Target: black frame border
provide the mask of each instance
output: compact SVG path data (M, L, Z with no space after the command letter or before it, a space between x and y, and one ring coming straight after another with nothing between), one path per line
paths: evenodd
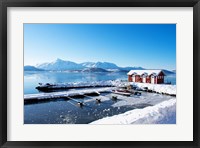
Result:
M3 148L8 148L12 147L16 148L27 147L31 148L36 147L72 147L76 148L83 147L122 147L139 147L143 148L150 147L163 147L176 148L180 147L189 148L195 148L200 147L200 130L199 126L200 122L200 109L197 107L200 107L199 98L199 89L200 79L199 81L200 70L199 65L200 67L200 15L200 0L0 0L0 64L0 146ZM129 141L127 142L119 141L60 141L62 142L54 141L7 141L7 7L193 7L193 137L193 141Z

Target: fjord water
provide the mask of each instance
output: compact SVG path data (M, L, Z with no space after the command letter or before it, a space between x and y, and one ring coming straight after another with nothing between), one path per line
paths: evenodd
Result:
M135 108L135 106L131 106L113 107L112 106L116 101L111 100L111 99L98 104L94 101L90 101L88 102L82 107L77 106L77 104L74 100L58 99L59 100L45 102L34 104L29 104L25 105L24 110L24 123L27 124L87 124L91 122L102 118L108 116L112 116L117 114L126 112L127 111ZM73 98L76 100L83 101L83 98ZM89 98L84 98L84 100L91 99ZM107 94L102 94L100 95L104 96ZM139 107L141 108L146 106L148 105L143 105L145 106Z
M86 82L103 81L120 79L123 80L127 80L127 76L125 72L100 72L96 73L78 72L59 72L41 71L25 71L24 74L24 94L28 94L37 93L39 92L34 88L39 84L37 83L65 83L82 82Z
M78 107L76 101L72 100L67 100L63 98L58 99L54 100L32 104L24 104L24 124L86 124L96 120L100 119L107 116L111 116L125 112L133 109L138 108L138 106L130 106L113 107L112 105L116 102L111 99L98 104L94 101L89 102L82 108ZM75 72L59 72L37 71L24 71L24 94L40 93L35 87L40 83L62 83L85 82L102 81L119 79L127 81L127 72L101 72L97 73ZM176 79L175 75L171 75L167 77L166 76L165 81L173 83L171 84L176 84ZM160 95L159 93L158 100L162 101L170 98ZM106 93L100 95L107 98L111 98L111 94ZM152 94L142 94L142 97L156 97ZM143 108L152 104L140 104L139 103L139 108ZM80 101L86 100L92 98L75 98L75 100Z

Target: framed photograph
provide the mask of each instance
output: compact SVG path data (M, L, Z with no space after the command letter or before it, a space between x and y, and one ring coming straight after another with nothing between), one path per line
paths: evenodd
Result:
M1 108L0 114L1 142L1 147L41 147L45 146L60 147L116 147L195 147L199 147L199 75L199 16L199 1L188 0L176 1L165 0L161 1L141 1L131 0L123 1L119 0L109 1L100 0L96 1L67 0L55 1L42 1L31 0L26 2L22 1L9 0L0 2L1 16L1 63L1 96L0 100Z

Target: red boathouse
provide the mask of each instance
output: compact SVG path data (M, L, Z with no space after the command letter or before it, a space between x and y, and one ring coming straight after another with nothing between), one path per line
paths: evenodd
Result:
M164 77L165 75L163 71L161 70L132 70L127 73L128 77L128 81L131 82L149 83L156 84L160 84L164 83Z

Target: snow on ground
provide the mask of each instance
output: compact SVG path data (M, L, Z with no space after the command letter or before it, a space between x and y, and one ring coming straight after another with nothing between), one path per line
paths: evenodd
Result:
M130 106L134 106L136 109L117 115L110 117L106 117L102 119L93 122L90 124L157 124L171 124L176 123L176 98L171 96L164 95L155 93L142 92L141 96L134 95L129 97L115 94L108 94L104 96L97 96L88 100L84 100L83 103L87 103L87 102L96 100L98 97L103 102L111 99L113 95L117 97L117 101L111 106L113 107ZM98 85L103 86L107 86L109 85L114 87L91 88L81 89L72 89L67 91L47 93L31 94L24 95L24 99L32 99L36 98L41 99L45 99L52 95L52 97L67 96L83 95L84 94L96 92L111 92L112 89L119 87L131 85L142 89L145 87L156 92L161 93L172 94L176 94L176 85L156 84L138 83L121 81L117 80L115 81L103 81L87 83L80 83L60 84L56 84L57 87L62 86L85 86L87 85L94 86ZM137 109L142 108L144 109Z
M129 111L126 112L122 114L117 115L110 117L106 117L102 119L97 120L89 124L175 124L176 122L176 100L175 98L167 101L164 101L154 106L150 106L142 109L136 109Z
M130 84L139 88L149 87L147 88L149 89L156 92L160 93L164 93L169 94L176 95L176 85L162 84L154 84L144 83L140 83L130 82Z
M134 106L136 108L142 108L148 106L152 106L164 101L169 100L176 97L174 97L167 95L158 94L154 93L142 92L142 93L139 97L138 95L124 96L116 94L110 93L109 93L105 95L96 96L94 97L89 97L91 98L84 101L85 103L88 102L95 101L96 99L100 99L101 101L102 102L107 101L113 98L112 97L112 96L116 96L117 98L118 99L114 101L116 102L111 106L114 107L130 106Z
M105 101L111 100L113 95L117 97L117 100L114 101L116 102L112 104L112 107L116 107L131 106L137 108L143 108L147 106L152 106L167 100L169 100L176 97L174 97L167 95L158 94L154 93L142 92L142 95L138 96L137 95L125 96L120 95L111 93L104 94L99 96L91 97L89 96L90 99L83 100L83 103L92 102L92 101L96 101L96 99L100 99L102 103Z
M39 98L44 99L50 95L52 95L52 97L61 96L61 95L70 96L81 95L86 93L99 92L110 91L115 87L122 87L130 85L143 89L145 87L146 87L150 90L160 93L164 93L169 94L176 95L176 85L157 84L139 83L131 82L127 82L119 80L114 80L116 81L109 80L111 81L104 81L92 82L88 82L82 83L84 82L74 83L58 84L54 84L56 88L63 87L76 87L74 88L81 86L94 86L94 87L89 89L90 88L78 90L71 90L59 92L45 93L34 94L30 94L24 95L24 99L33 98ZM95 88L95 85L96 86L103 86L105 87L99 88ZM105 86L111 86L113 87L108 88Z
M118 95L114 95L118 97L118 101L116 103L112 105L113 107L130 106L135 106L137 108L148 106L152 106L164 101L174 98L176 98L171 96L159 94L153 93L142 92L141 96L134 95L134 96L129 97Z

